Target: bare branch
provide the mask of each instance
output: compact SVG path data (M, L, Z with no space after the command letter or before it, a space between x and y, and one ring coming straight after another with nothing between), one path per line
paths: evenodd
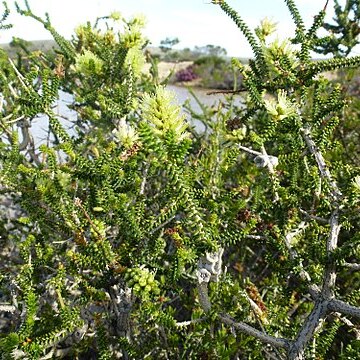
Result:
M300 208L299 209L300 213L301 213L307 217L307 218L312 219L324 224L328 224L329 222L329 220L324 218L307 213L306 211Z
M20 72L17 68L12 59L8 58L10 64L14 70L22 86L28 91L29 91L29 87L27 86L25 82L25 78Z
M328 307L329 310L341 313L345 315L351 316L355 318L360 319L360 308L356 306L350 305L347 303L343 301L334 298L329 302Z
M332 178L324 159L321 153L318 149L315 143L311 137L310 130L309 128L303 128L301 130L305 141L309 149L310 153L314 156L318 166L321 176L327 180L331 188L331 194L334 200L338 202L341 198L342 194L339 189L336 183Z
M289 360L300 360L304 359L304 352L308 342L313 338L315 332L321 321L325 316L327 311L328 303L320 297L315 303L314 307L312 311L302 327L295 341L291 346L288 356Z
M0 304L0 312L5 312L14 313L16 311L16 307L14 305L6 304Z
M335 316L339 319L345 324L352 329L350 330L353 331L355 334L356 340L360 340L360 330L356 328L356 325L355 325L348 319L344 316L340 316L343 314L339 313L335 313Z
M260 235L245 235L244 237L248 239L259 240L266 240L267 238L266 236Z
M330 232L327 243L327 253L329 259L330 255L336 250L341 225L339 223L339 212L338 207L333 211L331 216L330 225ZM327 265L324 276L324 281L323 285L322 294L326 299L331 299L333 296L333 289L335 288L336 276L336 265L334 261L332 261Z
M219 319L226 324L231 326L242 332L255 337L262 342L277 347L288 349L290 346L289 340L275 337L265 334L262 332L245 323L236 321L226 314L219 314Z
M207 253L199 262L199 270L197 271L198 285L197 284L200 305L205 312L210 312L212 305L208 293L208 284L210 280L216 278L219 274L221 263L222 248L218 253L210 254ZM245 323L236 321L227 314L222 313L217 315L221 321L233 327L242 332L255 337L264 343L269 344L275 347L281 347L289 349L289 341L285 339L271 336L264 333Z
M297 258L297 253L294 248L293 249L292 242L293 238L300 234L303 230L304 231L309 224L306 224L303 220L297 227L295 230L289 232L285 237L285 243L290 255L290 258L293 259ZM306 272L304 268L302 262L300 262L300 268L301 266L300 272L300 276L304 281L311 282L311 278L307 271Z
M147 177L150 166L150 163L147 163L143 171L143 178L141 183L140 188L139 194L142 195L144 195L146 182L147 182Z
M262 153L251 149L243 146L242 145L238 145L239 149L240 149L252 155L258 156L262 155Z
M354 263L345 263L343 266L350 269L355 271L359 271L360 269L360 264Z
M191 325L197 323L205 321L207 319L204 317L202 318L186 321L180 322L177 322L175 325L178 327L183 327Z

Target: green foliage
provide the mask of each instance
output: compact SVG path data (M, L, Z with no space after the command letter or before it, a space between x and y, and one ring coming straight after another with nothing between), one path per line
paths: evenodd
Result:
M319 42L317 50L319 53L328 54L330 53L337 57L348 56L354 47L359 44L359 39L360 29L359 25L360 17L360 8L358 0L347 0L343 7L339 4L339 1L335 0L334 5L335 15L333 19L336 24L324 23L322 27L330 34L325 39L321 38L317 41Z
M0 19L0 30L9 29L13 26L10 24L4 24L4 23L7 19L8 15L9 17L10 12L6 2L4 0L2 3L4 7L4 9L2 15Z
M239 83L241 82L241 77L234 73L234 72L229 61L217 55L206 55L200 57L194 61L193 72L201 78L200 85L206 88L215 89L233 89L236 82Z
M82 358L187 359L247 359L354 358L358 349L357 338L359 293L358 288L360 163L350 153L359 147L354 123L358 115L358 99L342 77L331 81L322 74L327 70L359 67L359 57L329 59L313 62L309 53L318 46L317 30L322 26L325 10L321 11L307 30L293 1L285 1L296 24L295 39L269 41L268 36L275 31L275 25L266 19L252 32L243 19L224 0L213 1L233 20L253 48L255 59L246 64L232 59L233 71L244 81L215 106L200 105L200 114L188 107L189 123L172 93L158 82L155 60L142 53L147 42L140 32L145 21L137 16L127 21L118 12L79 26L69 42L52 27L48 15L44 19L34 14L26 1L24 10L17 4L18 12L40 22L50 31L59 47L54 54L26 51L20 53L16 63L1 52L0 103L1 138L0 147L0 172L2 201L14 209L1 223L1 312L8 311L7 326L0 330L0 359ZM72 116L63 116L55 106L64 92L72 96L68 106ZM224 66L217 56L198 59L197 66ZM46 134L44 139L34 138L33 124L39 120ZM146 60L152 61L150 74L141 71ZM233 98L243 93L243 105L236 106ZM201 122L204 131L196 131L191 120Z

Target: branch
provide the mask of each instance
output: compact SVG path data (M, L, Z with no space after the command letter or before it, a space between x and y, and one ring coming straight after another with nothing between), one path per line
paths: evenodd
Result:
M147 177L150 166L150 162L148 163L147 163L144 170L143 171L143 179L141 183L140 188L139 194L142 195L144 195L145 191L145 186L147 181Z
M200 259L198 265L199 269L197 272L199 301L201 306L205 312L210 312L212 305L208 293L208 284L212 278L215 282L221 271L221 266L223 249L219 249L218 253L210 254L208 253ZM244 333L255 337L262 342L266 344L269 344L277 348L278 347L289 349L289 342L287 339L279 338L266 334L243 322L237 322L231 318L227 313L219 313L218 318L223 322L231 326Z
M330 258L333 253L337 247L338 238L341 226L339 223L339 211L338 206L333 212L331 216L330 223L330 233L327 242L327 250L326 248L328 258ZM328 263L326 267L322 292L322 294L326 299L330 300L333 296L333 289L335 288L336 278L336 264L333 260Z
M359 271L360 269L360 264L354 263L347 263L343 264L343 266L355 271Z
M330 311L339 312L339 313L354 317L355 318L360 319L360 308L356 306L351 305L343 301L334 298L329 302L328 307Z
M339 189L336 183L333 179L328 169L324 159L321 153L318 149L315 143L311 137L309 128L302 128L301 130L304 139L307 145L310 152L314 156L318 166L321 176L328 181L331 189L331 194L333 198L336 202L340 201L342 194Z
M306 224L303 220L297 227L295 230L289 232L285 237L285 243L290 255L290 259L295 260L298 256L298 255L295 249L293 248L292 243L293 238L300 234L309 224ZM302 262L301 260L299 264L301 268L300 271L300 276L303 280L308 282L309 283L311 282L311 278L307 271L305 270L303 266Z
M260 235L246 235L244 236L246 239L261 240L266 240L267 238L266 236Z
M333 299L333 291L336 281L336 264L332 259L326 266L324 274L323 286L315 302L314 308L303 325L296 339L289 352L289 359L294 360L300 360L304 358L304 352L307 344L313 336L322 319L323 319L330 308L329 304ZM311 137L309 129L302 129L303 136L310 152L314 156L322 178L324 178L329 183L334 209L332 212L330 220L330 233L327 241L326 250L329 261L333 253L336 249L340 230L339 217L339 205L342 195L336 183L333 179L326 165L322 154L318 149Z
M301 213L307 217L307 218L318 221L319 222L324 224L328 224L329 222L329 220L324 218L313 215L308 213L304 210L300 208L299 209L300 213Z
M355 333L356 339L356 340L360 340L360 330L356 328L356 327L350 320L343 316L340 315L343 315L339 313L335 313L335 316L339 319L345 324L349 327L350 327L353 332Z
M179 322L178 322L174 325L177 327L183 327L191 325L197 323L202 322L206 320L205 316L204 318L200 318L187 321Z
M329 184L331 191L331 195L333 202L334 209L331 215L330 222L330 233L327 242L326 252L329 260L337 247L338 238L341 226L339 223L339 204L342 198L342 194L338 187L337 183L333 180L329 170L328 169L323 156L317 147L311 136L309 127L301 129L305 141L311 154L315 157L316 162L322 178L324 178ZM330 300L333 295L333 288L335 287L336 277L336 265L334 261L330 261L327 265L325 270L323 286L321 292L322 297L327 300Z
M311 340L322 319L325 317L328 307L328 303L319 297L315 304L313 309L301 329L295 341L291 346L288 356L288 360L304 360L304 352L308 342Z
M17 68L15 64L14 63L11 58L8 58L9 62L16 74L21 84L27 92L30 92L30 90L28 86L25 82L25 78L20 72Z
M225 314L218 314L218 318L226 324L232 326L238 330L248 335L253 336L265 344L269 344L275 347L279 347L287 349L290 347L290 343L288 339L279 338L269 335L265 334L262 332L245 323L236 321L232 319L229 315Z
M238 94L242 92L246 92L248 89L245 87L243 87L236 90L215 90L207 92L206 95L226 94Z
M238 144L239 149L243 150L248 153L252 155L255 155L254 161L255 165L259 168L263 168L267 167L270 174L270 178L272 183L274 187L274 193L275 199L274 197L275 202L279 201L279 197L276 187L277 189L277 180L276 175L275 168L278 164L278 158L275 156L268 155L264 146L262 144L261 151L262 152L255 151L246 147L239 145Z
M0 312L4 312L13 313L17 310L15 306L14 305L6 304L0 304Z
M241 145L238 145L239 149L240 149L250 154L257 156L261 156L262 154L261 152L255 151L249 148L245 147Z
M99 239L104 240L104 236L101 233L98 228L94 223L90 217L88 213L82 204L82 203L81 199L76 197L74 200L74 204L82 210L84 215L90 224L92 228L97 234L99 237Z

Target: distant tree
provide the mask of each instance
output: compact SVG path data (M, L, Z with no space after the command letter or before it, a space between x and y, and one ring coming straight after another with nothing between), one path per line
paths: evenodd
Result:
M201 54L213 56L225 56L227 53L226 49L220 46L216 46L211 44L207 44L209 45L198 47L200 46L195 46L195 52L197 52Z
M162 40L161 39L160 45L160 49L165 53L169 51L173 48L173 46L177 45L180 41L177 37L172 38L166 37L166 39Z

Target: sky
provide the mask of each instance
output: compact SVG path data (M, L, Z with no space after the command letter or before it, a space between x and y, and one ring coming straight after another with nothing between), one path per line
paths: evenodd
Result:
M162 40L168 37L177 37L180 41L176 48L192 48L209 44L218 45L226 49L229 56L250 57L252 53L244 38L231 19L222 11L218 5L212 5L209 0L53 0L28 0L33 12L42 17L48 11L53 25L59 33L70 39L73 31L78 25L89 21L93 22L98 17L109 15L113 11L118 11L127 18L137 14L144 14L148 20L144 33L150 40L152 46L158 46ZM278 23L278 34L279 38L292 37L294 33L294 27L291 17L283 0L228 0L227 2L239 13L252 29L259 25L261 19L267 17ZM0 31L0 43L10 42L13 36L29 40L38 40L51 39L50 35L41 24L32 19L17 15L13 0L7 0L11 13L7 22L14 25L13 29ZM297 5L306 25L310 26L314 17L324 6L327 0L296 0ZM332 0L330 0L326 20L330 22L333 14ZM24 8L23 0L18 0L19 5ZM339 1L344 4L345 0Z

